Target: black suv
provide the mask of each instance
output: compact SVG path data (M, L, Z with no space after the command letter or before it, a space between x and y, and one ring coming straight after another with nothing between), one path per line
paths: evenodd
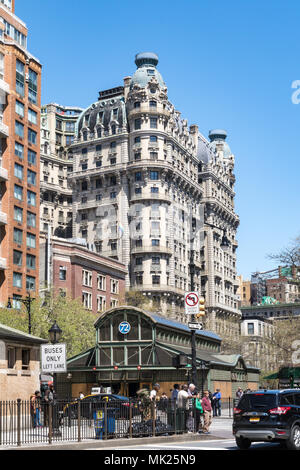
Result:
M234 409L233 430L236 440L237 446L241 449L248 449L252 442L280 442L285 445L288 449L300 450L300 389L287 389L283 390L261 390L245 393L238 402Z

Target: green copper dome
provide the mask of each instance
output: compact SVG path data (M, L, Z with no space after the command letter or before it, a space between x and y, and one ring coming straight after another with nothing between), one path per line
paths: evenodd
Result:
M165 87L165 84L163 80L161 75L156 68L158 61L158 57L155 53L149 52L142 53L136 54L135 58L135 62L138 68L137 69L132 77L130 84L131 89L136 84L143 88L147 86L148 82L154 77L158 82L161 87Z

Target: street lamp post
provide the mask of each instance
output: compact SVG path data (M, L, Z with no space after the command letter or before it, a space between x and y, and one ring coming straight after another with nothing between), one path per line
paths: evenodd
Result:
M21 298L17 300L21 302L25 305L27 311L28 317L28 332L30 335L32 331L31 316L31 303L35 300L32 296L31 298L30 292L29 292L26 298L23 299ZM11 299L12 298L8 297L7 308L11 309L12 307Z
M61 434L60 430L59 429L58 408L57 407L56 396L55 396L57 392L56 388L57 382L57 375L54 371L53 376L53 385L54 393L52 405L53 405L52 410L53 435L60 436ZM61 337L62 331L55 320L53 326L48 330L50 341L53 345L58 344Z

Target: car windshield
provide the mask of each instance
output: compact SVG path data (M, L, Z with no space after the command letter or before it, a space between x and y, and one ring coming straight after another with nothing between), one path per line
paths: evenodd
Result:
M249 410L262 409L268 410L277 406L277 395L272 393L273 394L261 393L256 393L254 394L247 394L243 395L239 403L238 404L238 408L245 410Z

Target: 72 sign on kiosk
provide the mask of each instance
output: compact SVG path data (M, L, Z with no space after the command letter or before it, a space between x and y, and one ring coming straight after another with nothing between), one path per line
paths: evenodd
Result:
M199 311L199 294L196 292L189 292L185 293L185 314L188 315L196 315Z

